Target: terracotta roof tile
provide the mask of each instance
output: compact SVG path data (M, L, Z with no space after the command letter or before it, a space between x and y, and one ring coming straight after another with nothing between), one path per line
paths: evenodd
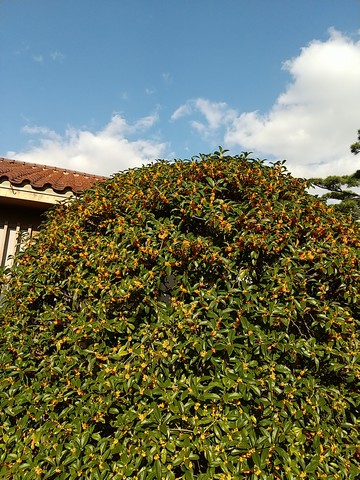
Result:
M0 178L4 178L10 182L13 186L19 186L28 182L35 189L42 189L47 186L51 187L55 191L62 192L70 188L74 194L91 187L96 182L106 180L106 177L89 174L60 168L37 164L23 162L4 158L0 158Z

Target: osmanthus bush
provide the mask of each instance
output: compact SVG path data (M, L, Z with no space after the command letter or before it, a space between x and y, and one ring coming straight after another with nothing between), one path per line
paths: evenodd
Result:
M160 162L120 174L86 192L79 200L58 207L50 214L36 242L20 255L6 290L1 309L0 477L6 479L231 479L360 479L359 284L359 227L345 217L337 217L331 208L306 192L307 182L292 177L281 162L270 165L244 155L230 156L221 151L190 161Z

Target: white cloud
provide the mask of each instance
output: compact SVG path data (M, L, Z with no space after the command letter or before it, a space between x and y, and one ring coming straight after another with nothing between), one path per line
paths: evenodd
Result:
M164 73L162 73L162 78L164 82L164 83L168 84L172 82L172 77L170 73L166 72Z
M287 160L287 166L294 175L309 177L352 172L359 167L359 159L350 154L349 147L356 139L356 132L360 125L360 41L354 41L331 28L329 39L323 42L315 40L302 49L298 56L284 63L283 68L289 72L292 79L286 90L279 96L270 111L263 115L256 111L243 113L236 118L225 137L225 145L230 146L239 145L248 150L252 150Z
M145 131L151 128L158 120L158 115L156 114L150 115L142 118L132 124L127 123L124 117L119 114L114 114L111 120L105 127L103 130L103 134L117 137L122 136L134 134Z
M60 62L60 63L64 61L65 57L65 56L62 52L55 50L57 51L54 51L50 52L50 56L52 60L56 62Z
M52 130L46 127L25 125L22 130L22 131L27 134L32 135L40 135L49 139L60 140L61 138L62 137Z
M197 98L194 103L197 110L204 115L207 123L206 127L213 131L219 128L222 124L226 124L234 119L235 115L235 111L229 108L225 102L211 102L208 100L201 98Z
M190 101L189 100L186 104L182 105L176 109L174 113L171 116L171 120L176 120L184 116L189 115L193 113L193 109L191 105L192 102Z
M124 91L122 92L121 92L119 96L120 96L120 99L125 101L129 100L129 96L128 92Z
M32 58L35 62L39 63L43 63L44 59L43 55L37 54L39 55L33 55Z
M130 125L120 114L114 114L108 124L101 130L94 132L85 129L67 128L63 136L45 127L31 126L24 127L24 132L30 135L41 137L36 141L36 145L22 152L7 152L7 156L23 161L51 165L95 174L108 175L131 167L135 167L164 156L167 144L144 134L158 121L157 115L149 115ZM138 138L131 139L131 135L137 135Z
M314 40L301 50L298 56L284 63L283 68L289 73L291 80L284 92L280 94L269 111L263 114L256 111L238 113L223 102L212 102L203 98L188 100L173 113L171 120L177 120L188 115L191 127L205 139L217 142L227 148L233 148L254 152L258 156L287 160L287 167L294 175L303 177L322 176L340 173L351 173L360 167L359 162L360 156L354 157L350 152L349 147L356 139L357 130L360 126L360 41L356 41L343 35L331 28L327 41Z
M205 118L205 122L201 122L198 120L191 120L190 125L201 134L204 138L208 138L212 137L215 131L222 127L230 124L236 117L236 111L232 109L224 102L213 102L203 98L196 98L188 101L184 104L177 108L171 117L173 121L183 117L196 114L200 114Z
M297 56L284 62L283 68L289 75L289 83L275 100L273 105L265 114L258 111L238 112L226 103L213 101L205 98L197 98L186 101L171 114L171 121L181 121L185 119L193 130L210 144L223 146L237 152L243 150L254 151L257 156L273 159L287 159L287 167L294 175L308 177L352 172L359 168L360 156L353 156L348 148L356 139L356 133L360 126L360 40L346 37L332 28L324 41L314 40L302 49ZM115 114L103 129L97 130L68 128L63 135L43 127L29 125L23 129L34 142L23 152L11 152L12 157L36 163L52 164L73 169L102 174L109 174L167 155L169 145L150 133L159 120L156 113L130 124L121 114ZM171 76L165 72L162 76L165 83L171 81ZM145 92L149 95L153 92L149 90Z

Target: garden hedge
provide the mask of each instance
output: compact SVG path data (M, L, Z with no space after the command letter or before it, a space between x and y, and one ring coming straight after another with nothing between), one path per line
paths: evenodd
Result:
M61 205L50 213L35 243L19 256L6 288L0 311L0 477L6 479L188 479L360 479L359 290L359 227L307 192L307 181L291 177L282 161L272 165L244 154L232 156L221 150L189 161L160 162L121 173L85 192L78 200Z

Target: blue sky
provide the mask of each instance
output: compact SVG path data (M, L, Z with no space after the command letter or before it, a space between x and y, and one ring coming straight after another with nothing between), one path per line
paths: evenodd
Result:
M360 0L17 0L0 0L0 156L106 175L158 158L188 158L199 153L209 153L221 145L234 154L249 150L263 159L287 159L288 168L296 177L348 173L360 168L359 158L349 154L349 145L355 141L360 123Z

